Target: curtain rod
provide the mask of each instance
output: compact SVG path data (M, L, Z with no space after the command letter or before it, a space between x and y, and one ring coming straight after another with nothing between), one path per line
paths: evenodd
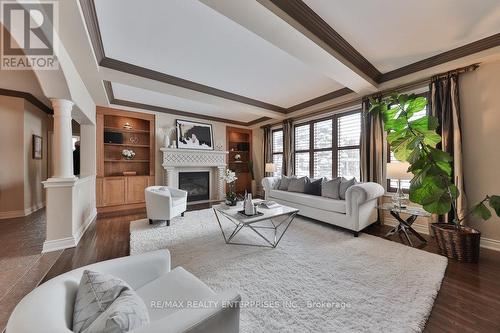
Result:
M338 110L343 108L348 107L355 103L359 103L361 104L364 99L377 96L380 97L380 96L385 97L396 91L400 90L402 91L419 88L424 86L430 84L433 79L438 78L445 77L449 75L458 74L474 71L480 66L480 62L466 66L462 67L452 70L434 75L431 77L415 81L382 91L378 92L374 94L362 97L359 97L328 107L325 109L320 110L293 118L284 118L286 119L299 120ZM272 127L283 123L280 121L265 125L259 127L261 128Z

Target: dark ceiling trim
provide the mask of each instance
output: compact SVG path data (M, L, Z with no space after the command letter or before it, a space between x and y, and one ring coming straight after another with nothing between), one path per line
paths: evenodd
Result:
M392 71L382 74L365 58L317 14L301 0L266 0L273 4L334 50L375 82L380 83L388 81L435 66L500 45L500 33L414 63ZM110 58L106 57L98 22L94 0L79 0L95 53L96 58L100 66L165 83L239 102L286 114L295 111L337 98L351 92L347 87L290 107L285 108L232 93L173 76ZM109 96L109 90L105 84L106 91Z
M246 122L246 126L252 126L261 122L263 122L271 119L273 118L265 117L261 117L247 123Z
M383 74L380 78L380 82L385 82L420 71L448 62L495 47L500 45L500 33L491 36L465 45L439 54L428 58L394 70Z
M110 104L111 104L129 107L153 111L163 113L201 119L226 123L242 126L250 126L260 122L272 119L267 117L261 117L249 122L242 122L234 120L189 112L142 103L119 99L116 99L113 92L112 85L110 81L103 81L108 96L108 100Z
M38 99L33 95L30 93L19 91L0 88L0 95L12 97L20 98L24 99L29 102L33 105L38 108L42 111L50 115L54 114L53 113L53 110Z
M374 65L373 65L351 45L314 11L301 0L268 0L280 9L324 43L331 48L363 73L376 82L381 74Z
M110 102L111 104L123 106L135 108L147 110L163 113L181 116L220 122L233 124L242 126L246 126L247 123L216 117L200 114L178 110L147 104L140 103L131 101L118 99L115 99Z
M95 4L93 0L80 0L80 4L87 27L98 65L105 56L103 43L98 22L97 13L95 8Z
M346 95L353 92L351 89L345 87L335 91L326 94L307 101L301 103L293 106L287 109L287 113L293 112L299 110L321 103Z
M184 79L153 70L110 58L106 57L100 63L101 66L145 78L173 85L207 94L242 103L282 113L286 113L286 108L253 99L232 93Z
M114 93L113 91L111 82L106 80L102 82L104 83L103 84L108 98L109 103L110 102L114 100L115 100Z
M242 103L282 113L286 113L286 108L222 90L177 77L153 70L115 59L107 57L105 53L99 26L94 0L80 0L80 3L97 61L100 66L116 70L149 79L173 85L207 94Z

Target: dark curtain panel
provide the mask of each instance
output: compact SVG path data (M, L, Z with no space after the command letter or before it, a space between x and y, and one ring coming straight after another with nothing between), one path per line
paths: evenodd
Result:
M264 161L263 170L266 170L265 169L265 164L268 163L272 163L273 159L272 154L272 134L271 127L267 126L263 128L264 135L263 146L264 156L263 163ZM265 171L264 171L264 175L266 175Z
M442 137L441 149L453 156L452 179L460 191L460 195L457 201L457 212L461 218L467 209L463 175L462 154L461 123L458 77L458 73L449 73L451 74L433 77L430 84L430 113L438 118L440 126L437 131ZM455 218L452 212L448 216L448 220L452 220Z
M386 188L386 183L385 170L387 158L386 157L386 145L385 141L382 117L378 114L367 113L370 107L370 103L368 99L364 99L362 103L362 117L361 140L361 182L376 182Z
M293 134L293 127L291 119L287 119L283 121L283 174L289 176L293 174Z

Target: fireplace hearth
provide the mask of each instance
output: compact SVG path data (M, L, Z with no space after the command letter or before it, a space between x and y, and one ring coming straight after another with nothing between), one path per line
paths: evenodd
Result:
M188 202L210 200L210 172L179 172L178 176L179 180L178 179L179 188L188 192L187 200Z

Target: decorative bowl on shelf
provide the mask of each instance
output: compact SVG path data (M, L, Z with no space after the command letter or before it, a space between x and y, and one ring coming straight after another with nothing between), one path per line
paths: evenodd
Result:
M136 155L134 151L133 150L125 149L123 151L122 149L121 155L127 160L132 160L135 156Z
M239 154L235 154L234 156L234 160L237 161L241 161L241 155Z
M130 143L134 144L138 144L139 143L139 139L138 136L134 135L131 135L129 139Z

